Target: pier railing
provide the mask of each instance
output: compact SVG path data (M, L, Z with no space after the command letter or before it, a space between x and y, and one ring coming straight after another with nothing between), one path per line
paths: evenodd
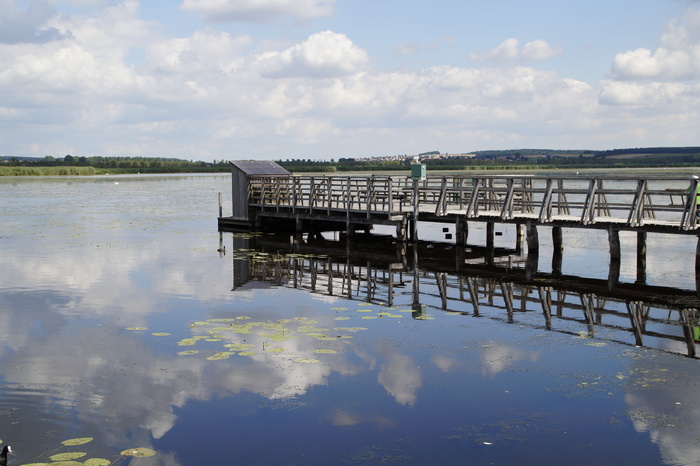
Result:
M540 224L565 224L587 226L615 225L619 227L641 227L645 226L672 227L689 232L698 229L697 202L698 180L673 178L608 178L513 176L434 176L418 181L418 190L414 190L414 180L407 176L255 176L248 179L248 206L267 210L271 209L333 215L385 215L390 218L399 215L411 215L414 211L414 201L418 203L419 219L456 216L487 221L528 221Z

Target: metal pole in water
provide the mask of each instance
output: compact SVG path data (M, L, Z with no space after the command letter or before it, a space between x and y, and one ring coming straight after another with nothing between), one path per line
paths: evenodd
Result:
M219 216L219 218L221 218L223 217L222 204L222 194L220 191L218 194Z
M418 210L418 186L419 180L415 178L413 180L413 210L412 233L412 239L414 243L418 241L417 230Z

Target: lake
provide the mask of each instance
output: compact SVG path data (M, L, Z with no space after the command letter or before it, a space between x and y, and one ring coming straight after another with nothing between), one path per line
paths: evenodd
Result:
M649 234L646 283L636 284L634 235L620 234L623 248L619 290L607 290L608 266L607 235L586 230L565 230L561 277L551 276L551 238L542 232L538 277L530 282L522 275L524 256L513 250L514 229L497 226L496 257L488 263L482 255L486 228L470 228L470 247L463 258L445 238L441 227L425 225L416 251L377 234L350 244L333 234L319 240L217 231L218 192L230 197L230 175L64 177L0 179L0 334L0 420L0 439L15 450L10 465L66 461L89 466L116 464L162 465L497 464L700 464L700 371L691 351L698 336L696 300L695 238Z

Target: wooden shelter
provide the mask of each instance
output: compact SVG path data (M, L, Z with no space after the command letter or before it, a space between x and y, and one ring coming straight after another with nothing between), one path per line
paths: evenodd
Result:
M229 223L235 223L241 226L250 226L255 219L255 214L251 210L249 203L249 177L287 177L292 174L275 162L271 161L231 161L232 169L232 216Z

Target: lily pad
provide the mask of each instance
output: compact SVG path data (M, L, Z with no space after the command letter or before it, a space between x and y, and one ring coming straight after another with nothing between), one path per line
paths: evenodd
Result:
M152 333L153 336L167 336L171 335L170 333L160 332L155 332L157 333Z
M157 453L155 451L144 447L140 447L138 448L128 449L121 452L121 455L123 456L144 457L148 457L153 456Z
M66 440L60 443L63 445L68 446L75 446L85 444L90 442L95 439L91 437L85 437L81 438L75 438Z
M50 461L65 461L74 460L82 457L87 456L87 453L81 452L68 452L56 454L50 457Z
M147 328L145 327L127 327L126 330L135 331L140 331L147 330Z
M239 352L238 355L243 356L251 356L256 354L256 352L254 351L246 351L242 352Z
M217 360L226 359L230 357L230 356L234 354L233 352L219 352L207 358L207 360Z
M87 460L83 463L84 465L85 466L109 466L113 463L112 462L106 459L102 458L92 458Z
M232 344L227 344L223 345L224 347L229 349L231 351L240 351L248 349L253 347L256 346L252 344L236 343L230 343Z
M318 363L321 361L317 359L305 358L300 358L295 361L302 363Z
M183 351L176 353L179 355L188 355L197 354L200 352L196 350L185 350L187 351Z
M337 353L337 351L329 349L318 349L314 350L314 353L325 354L333 354Z

